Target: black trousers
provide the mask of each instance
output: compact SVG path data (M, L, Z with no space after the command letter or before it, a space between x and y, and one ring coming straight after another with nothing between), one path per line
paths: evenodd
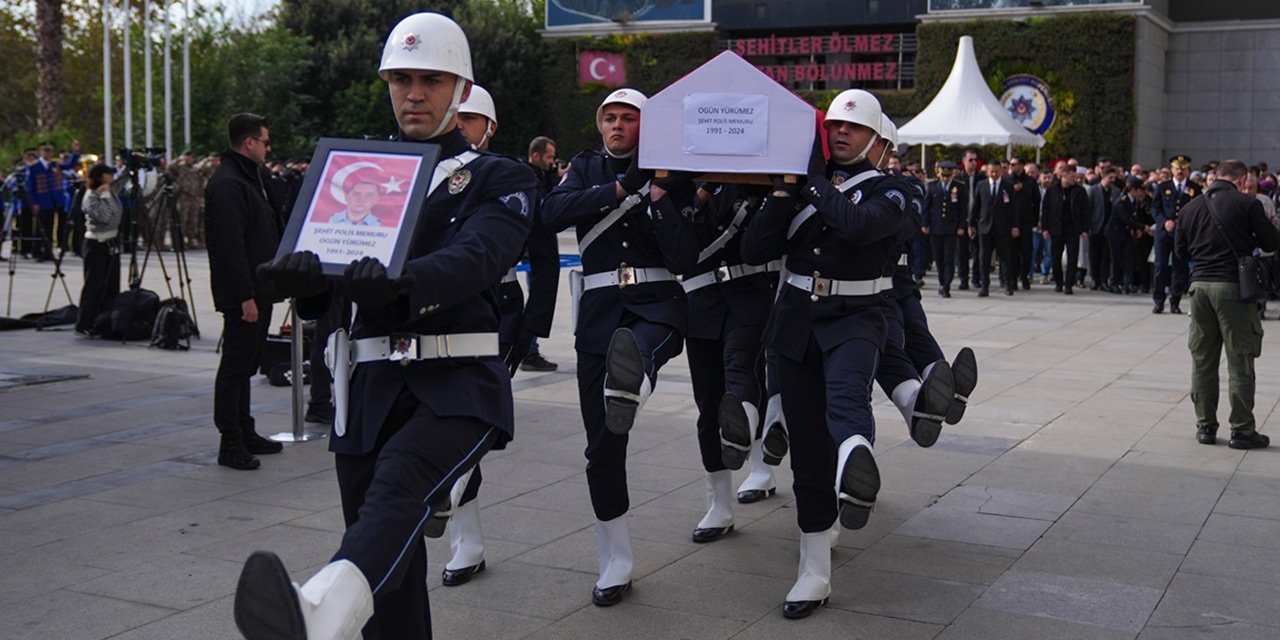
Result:
M957 269L957 274L962 284L968 284L970 276L971 244L971 239L966 235L957 235L956 238L955 260Z
M1016 280L1029 281L1029 274L1034 258L1034 248L1033 229L1029 227L1022 227L1018 238L1012 238L1012 245L1011 260L1013 268L1012 273L1016 275Z
M686 338L686 346L695 402L698 408L697 428L699 447L704 469L709 472L725 470L722 460L718 416L719 405L725 391L732 392L739 400L750 403L757 408L757 417L761 416L764 406L765 369L762 342L763 326L742 326L728 320L722 328L720 340Z
M918 289L910 295L899 297L895 300L902 316L905 342L905 351L919 375L923 375L925 367L946 357L929 329L927 317L921 303L921 296Z
M892 393L897 386L909 380L919 380L919 373L905 350L905 334L903 317L901 309L896 303L887 306L884 314L886 319L888 331L875 376L876 381L886 395L892 397Z
M1137 265L1135 253L1136 241L1129 235L1112 235L1107 238L1111 260L1110 283L1113 286L1131 287L1135 286L1134 272Z
M604 395L606 356L577 350L578 362L577 371L580 406L587 438L585 454L587 461L586 474L594 512L598 520L609 521L626 513L630 507L626 476L626 454L628 435L614 434L606 428ZM621 325L633 330L645 361L645 369L652 385L656 383L657 373L666 362L680 353L683 347L683 339L674 328L642 319L630 313L625 313Z
M803 533L813 533L829 529L839 515L835 485L837 443L855 434L863 435L874 443L875 426L870 404L872 384L879 360L879 348L869 340L853 339L823 353L811 336L803 360L796 361L781 355L777 357L783 409L787 417L790 442L790 462L794 477L793 488L797 503L797 521Z
M120 291L120 265L118 243L115 239L104 242L93 239L86 239L83 252L84 258L84 284L80 295L78 315L75 330L87 333L92 329L95 319L105 305L109 303Z
M931 235L930 240L934 257L938 272L939 286L946 290L950 289L955 272L957 235Z
M1051 236L1051 257L1053 278L1055 285L1070 289L1074 287L1076 281L1077 267L1079 255L1079 234L1060 234ZM1064 277L1063 257L1064 251L1067 257L1067 264L1065 268L1065 282Z
M1152 295L1155 302L1160 305L1164 304L1166 297L1166 291L1171 304L1177 305L1187 290L1189 281L1189 267L1187 261L1178 258L1174 253L1175 234L1166 232L1162 228L1158 228L1155 235L1155 245L1154 280L1152 284Z
M1145 234L1137 240L1135 249L1134 262L1135 283L1141 288L1151 290L1154 278L1152 263L1148 260L1153 250L1154 242L1153 237Z
M374 452L362 455L336 454L335 464L347 529L333 560L347 559L356 565L368 581L374 596L374 616L364 628L365 640L396 640L402 638L431 638L431 624L427 590L427 556L420 529L434 509L446 499L453 484L491 448L499 436L498 428L468 417L439 417L404 387L384 423Z
M1093 284L1100 286L1106 283L1107 279L1105 274L1109 271L1108 265L1111 260L1110 245L1103 233L1091 233L1088 239L1089 245L1089 273Z
M250 380L259 367L266 338L271 321L272 307L270 302L258 300L259 317L256 323L243 322L240 311L223 312L224 320L222 354L215 377L214 392L214 423L220 432L253 429L253 420L250 413Z
M980 248L979 261L978 281L983 288L989 288L990 283L991 259L993 251L997 255L999 270L999 278L1006 286L1011 288L1016 286L1015 272L1010 270L1011 250L1011 243L1012 239L1006 231L1001 233L984 233L979 236L979 244Z

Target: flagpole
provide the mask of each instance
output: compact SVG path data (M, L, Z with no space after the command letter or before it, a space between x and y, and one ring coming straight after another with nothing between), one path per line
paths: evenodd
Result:
M133 148L133 132L131 62L131 7L128 0L124 0L122 7L123 11L123 79L124 114L124 147Z
M184 150L190 149L191 143L191 107L190 60L191 29L190 25L191 19L190 0L184 0L184 38L183 61L183 112L184 134Z
M170 0L162 0L164 8L164 69L164 157L166 161L171 160L172 144L172 123L171 84L171 32L170 13L171 5Z
M145 114L145 146L149 148L153 146L153 134L152 73L151 53L152 45L150 11L150 0L144 0L144 38Z
M105 150L102 156L104 162L110 164L112 144L111 74L110 47L110 28L111 24L110 11L110 0L102 0L103 42L103 90L104 138Z

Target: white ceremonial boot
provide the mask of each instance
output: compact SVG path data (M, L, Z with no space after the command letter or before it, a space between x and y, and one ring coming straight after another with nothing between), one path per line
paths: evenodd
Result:
M652 383L645 371L643 356L634 334L628 327L616 329L611 339L606 356L606 374L603 391L606 409L606 426L613 433L620 435L628 433L632 427L638 412L652 392Z
M971 348L965 346L957 354L951 365L954 382L954 398L946 413L946 423L952 425L956 424L963 418L969 397L976 387L978 380L978 374L975 354Z
M910 436L918 445L924 448L932 446L937 440L941 431L943 422L954 401L954 391L950 366L944 361L939 361L926 367L923 381L906 380L893 389L890 395L892 401L902 414L908 426Z
M717 420L720 431L720 438L722 449L722 462L728 469L735 470L741 469L751 450L752 444L759 421L759 412L757 407L750 402L740 401L736 395L727 391L722 397L719 407Z
M751 453L748 458L750 472L737 489L737 498L740 503L747 504L757 502L776 494L776 486L773 468L764 462L764 439L753 441Z
M845 529L860 529L866 525L880 487L880 477L871 445L862 435L854 435L842 442L838 447L836 482L836 489L839 501L840 523Z
M797 581L788 594L783 609L784 618L794 619L807 617L817 608L827 604L831 591L831 536L829 530L802 534L800 544L800 557Z
M593 604L604 607L614 605L621 601L624 593L631 589L631 578L634 562L624 514L607 522L597 520L596 529L599 558L599 577L593 590L592 597Z
M763 459L766 464L772 466L778 466L786 455L789 448L789 436L787 430L786 418L782 409L781 396L775 393L769 399L766 405L765 418L765 431L762 441Z
M453 553L452 557L446 565L442 575L444 586L456 586L468 582L471 577L485 569L484 552L484 544L479 514L478 500L473 500L454 509L448 527L450 547Z
M235 596L234 610L237 626L247 640L358 640L363 627L373 614L373 598L367 579L354 564L346 560L339 560L326 565L300 588L290 581L287 570L275 554L259 551L251 555L242 570Z
M707 473L706 486L708 511L691 536L694 543L710 542L721 538L734 531L734 521L731 490L732 472L728 469Z

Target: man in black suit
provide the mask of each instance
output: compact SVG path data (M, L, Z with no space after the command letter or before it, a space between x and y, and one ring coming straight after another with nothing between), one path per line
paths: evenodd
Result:
M1012 203L1013 191L1011 183L1003 178L1003 168L999 161L991 161L986 164L987 180L979 182L975 199L976 207L970 218L969 236L979 238L979 297L989 296L991 257L993 249L998 257L1001 281L1007 295L1013 295L1017 280L1016 275L1010 267L1012 242L1020 236L1020 230L1015 221Z
M271 283L256 273L256 266L272 259L280 239L279 219L264 189L263 163L271 146L266 117L243 112L232 117L228 126L230 148L221 154L221 162L206 190L206 234L210 264L210 278L215 307L224 317L222 352L214 386L214 422L221 435L218 464L241 470L252 470L261 466L255 455L280 453L282 445L257 435L250 411L250 379L259 365L276 297Z
M1034 228L1039 223L1040 199L1041 194L1035 176L1028 171L1028 167L1018 156L1009 160L1010 167L1008 179L1012 190L1012 202L1014 223L1018 229L1018 234L1012 242L1011 257L1013 272L1022 283L1023 290L1029 290L1031 265L1033 260L1034 248L1033 244Z

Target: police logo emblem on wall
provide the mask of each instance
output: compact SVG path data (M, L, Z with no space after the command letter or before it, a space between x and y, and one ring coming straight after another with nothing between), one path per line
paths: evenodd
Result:
M1055 115L1049 87L1042 79L1026 74L1018 74L1007 77L1002 84L1003 92L999 101L1013 119L1034 134L1043 134L1052 126Z

